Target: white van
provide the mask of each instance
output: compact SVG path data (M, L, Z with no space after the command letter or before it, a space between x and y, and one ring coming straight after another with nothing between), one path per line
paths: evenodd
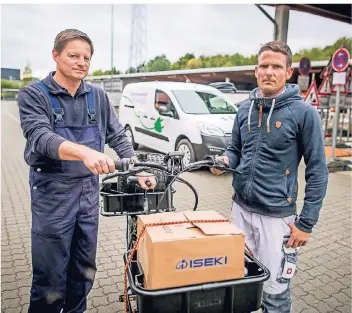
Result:
M126 85L122 94L119 109L119 119L136 150L139 144L163 153L177 150L185 152L184 164L203 159L206 154L222 154L227 146L230 139L237 107L220 91L210 86L192 83L172 82L141 82Z

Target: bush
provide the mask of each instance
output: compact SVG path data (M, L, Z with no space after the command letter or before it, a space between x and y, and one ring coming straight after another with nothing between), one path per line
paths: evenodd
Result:
M25 83L22 81L12 81L4 79L1 79L1 89L20 89L24 87Z

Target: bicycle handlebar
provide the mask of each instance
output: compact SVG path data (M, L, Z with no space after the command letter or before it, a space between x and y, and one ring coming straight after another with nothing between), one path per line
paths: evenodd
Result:
M133 171L133 169L142 168L144 167L157 169L168 173L168 168L164 165L152 162L144 162L134 161L129 158L124 158L119 160L114 161L116 170L121 171L120 175L124 175L129 173ZM182 172L185 172L192 169L203 166L212 167L216 168L225 172L230 172L240 174L239 172L231 168L223 162L224 161L215 157L216 156L206 155L204 160L191 163L189 165L185 166Z
M195 194L196 202L194 210L196 209L198 202L198 195L193 186L179 177L183 173L203 167L215 168L223 172L232 172L241 175L241 173L236 170L230 168L222 159L212 155L206 155L203 160L191 163L184 167L179 163L170 163L168 160L162 164L159 163L139 161L133 158L125 158L115 161L114 162L117 172L105 176L102 180L103 184L107 180L119 176L135 175L139 172L146 171L149 169L154 169L166 173L169 178L167 186L168 185L160 199L156 209L157 212L164 197L170 189L172 185L175 181L179 181L189 186ZM150 188L150 183L146 185ZM134 178L134 182L138 179Z

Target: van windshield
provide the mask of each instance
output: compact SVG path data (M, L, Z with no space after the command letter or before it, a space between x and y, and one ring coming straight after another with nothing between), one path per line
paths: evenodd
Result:
M173 93L179 103L181 108L185 113L190 114L232 114L237 113L237 109L234 105L229 102L224 98L218 95L211 93L202 91L186 90L172 90Z

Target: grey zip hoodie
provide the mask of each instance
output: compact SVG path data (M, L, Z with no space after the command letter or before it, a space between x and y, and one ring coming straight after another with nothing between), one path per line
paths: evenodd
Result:
M324 197L326 193L328 178L321 120L315 108L303 100L299 93L299 86L291 84L287 84L283 93L274 98L260 98L258 88L254 89L240 107L235 119L232 136L227 149L224 154L229 157L231 168L238 170L241 174L234 174L233 181L233 187L235 191L234 200L240 205L251 212L274 217L286 217L296 213L296 202L298 190L297 174L299 164L303 156L306 166L305 178L306 182L305 195L303 209L295 225L302 231L311 232L313 227L317 222Z
M131 157L134 153L133 149L125 134L124 129L117 119L113 109L109 102L107 95L102 89L83 81L73 98L66 89L57 84L53 77L55 72L51 72L43 81L48 87L50 92L57 97L57 102L64 111L63 119L67 125L77 126L88 125L89 121L87 110L86 94L92 88L94 88L94 102L98 126L102 140L111 148L115 150L118 156L123 157ZM36 84L31 84L22 89L18 95L18 101L21 124L24 136L27 140L24 155L25 160L29 166L35 167L37 163L41 164L51 159L60 160L58 153L58 149L61 143L66 140L54 132L54 118L52 106L48 98L39 88Z

